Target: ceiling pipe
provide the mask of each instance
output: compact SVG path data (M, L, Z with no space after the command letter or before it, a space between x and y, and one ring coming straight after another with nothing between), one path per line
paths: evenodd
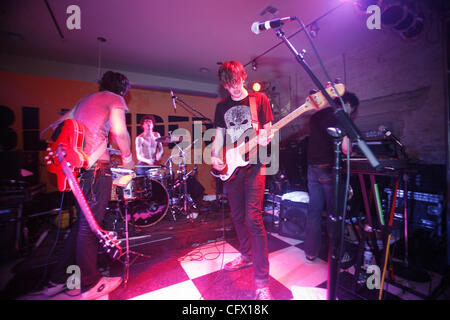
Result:
M52 9L51 8L47 0L44 0L45 3L50 14L54 24L57 29L58 32L62 40L64 40L64 37L60 28L57 22Z
M212 98L216 98L218 97L218 93L213 93L209 92L192 90L186 89L179 89L172 87L168 87L151 85L132 82L130 82L131 88L150 90L157 91L165 91L169 93L172 89L176 94L185 94L197 96L207 97Z

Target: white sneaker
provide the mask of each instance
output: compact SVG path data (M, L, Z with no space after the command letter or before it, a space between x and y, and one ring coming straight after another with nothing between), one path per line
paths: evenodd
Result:
M256 289L255 294L255 300L273 300L273 297L271 293L269 288L267 287L262 287L264 288L260 288Z
M84 300L95 300L103 296L104 296L113 291L120 285L122 281L122 277L102 277L97 283L97 284L87 291L83 293L82 292L81 299Z

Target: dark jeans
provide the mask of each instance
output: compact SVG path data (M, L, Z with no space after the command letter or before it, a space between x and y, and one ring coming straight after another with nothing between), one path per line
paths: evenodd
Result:
M262 217L262 209L264 196L265 180L265 175L260 175L261 165L252 165L240 169L232 180L224 184L225 191L227 195L231 211L231 216L239 242L239 251L244 257L253 258L255 283L258 288L267 285L269 276L269 264L268 255L267 236Z
M308 165L308 181L309 203L305 234L305 254L311 256L318 256L322 243L321 228L322 214L325 208L328 215L332 214L334 209L334 184L333 169L331 165L328 167L321 167L317 165Z
M77 204L77 220L64 244L63 251L60 257L50 280L56 283L65 283L70 274L65 273L69 265L78 265L81 272L81 285L82 291L96 284L101 277L97 267L97 257L99 246L99 241L96 235L92 231L83 213ZM81 175L80 185L96 220L101 227L106 209L111 196L112 179L110 167L108 163L103 163L97 166L95 170L88 170Z

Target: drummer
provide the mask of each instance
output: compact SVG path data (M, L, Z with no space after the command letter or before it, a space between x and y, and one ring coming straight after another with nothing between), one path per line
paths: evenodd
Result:
M160 134L153 131L155 123L155 118L151 115L147 115L142 118L140 122L143 131L140 135L136 137L135 141L136 147L136 152L138 163L136 167L136 173L139 175L145 175L146 171L153 167L160 165L160 161L164 152L162 143L157 141L158 138L160 138Z

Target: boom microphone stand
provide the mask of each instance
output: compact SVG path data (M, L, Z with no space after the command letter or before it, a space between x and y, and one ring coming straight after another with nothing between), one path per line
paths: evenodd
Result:
M196 113L206 120L211 124L213 124L212 120L205 116L199 111L197 110L193 107L188 104L179 97L177 96L173 96L173 99L175 99L175 101L179 101L180 102L186 107L191 110L195 113Z
M339 192L341 183L340 175L341 171L340 158L340 152L341 142L336 142L336 161L334 170L335 176L335 203L334 214L329 217L329 226L331 231L329 255L329 264L327 288L327 300L336 300L336 284L339 270L340 252L341 251L340 238L342 237L341 230L344 222L342 218L344 206L340 206L340 196ZM353 140L357 142L358 146L367 158L372 167L376 169L377 171L381 169L381 165L367 145L358 129L355 126L344 110L338 108L321 83L304 60L305 50L300 54L286 37L280 26L274 29L278 38L282 39L294 55L297 61L304 69L325 97L334 110L335 115L337 119L347 135ZM308 32L305 33L313 46L312 41L309 36ZM296 18L303 26L303 30L306 30L305 26Z

